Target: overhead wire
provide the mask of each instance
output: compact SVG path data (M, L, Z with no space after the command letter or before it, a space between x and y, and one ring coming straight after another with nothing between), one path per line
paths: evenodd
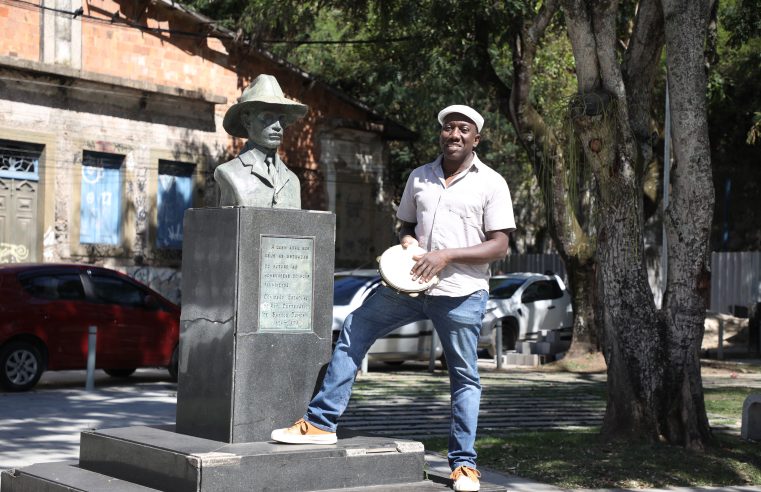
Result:
M235 40L236 36L232 33L224 32L218 29L207 33L187 31L167 28L153 27L133 22L129 18L121 16L118 10L112 14L112 18L106 18L85 13L82 7L74 10L67 10L34 3L27 0L0 0L5 5L22 4L31 10L36 9L50 11L58 15L65 15L74 18L78 17L100 23L126 27L156 34L167 34L207 39L222 39ZM414 41L419 40L421 36L403 36L391 38L378 38L343 40L283 39L257 39L256 43L267 44L314 45L341 45L364 44L381 44Z

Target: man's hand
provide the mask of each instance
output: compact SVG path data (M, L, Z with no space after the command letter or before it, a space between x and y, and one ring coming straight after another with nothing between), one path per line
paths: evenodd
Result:
M414 281L418 279L421 284L427 282L435 276L447 266L451 260L446 250L435 250L430 252L412 256L416 262L410 273Z
M419 244L418 240L414 237L410 235L406 235L401 238L400 243L403 248L404 249L408 249L410 247L414 247L419 246Z

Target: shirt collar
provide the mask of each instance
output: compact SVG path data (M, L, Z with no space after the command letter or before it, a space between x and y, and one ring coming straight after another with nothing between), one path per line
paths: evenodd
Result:
M265 163L267 156L272 157L272 161L277 166L278 161L277 156L277 151L274 149L266 149L257 145L250 140L248 140L241 152L241 157L245 155L254 159L241 159L244 165L251 166L256 162Z
M434 161L429 164L430 167L433 173L438 177L444 178L442 164L443 159L443 155L439 155ZM476 152L474 151L472 160L468 171L479 171L485 165L479 158Z

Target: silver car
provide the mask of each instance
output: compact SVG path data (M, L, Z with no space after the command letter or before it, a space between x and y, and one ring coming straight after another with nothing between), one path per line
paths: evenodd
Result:
M395 330L388 335L376 341L371 347L368 353L369 361L381 361L391 364L400 364L408 360L429 360L433 325L430 320L422 320L405 325ZM376 270L354 270L345 272L336 272L334 280L334 296L332 333L334 345L338 337L344 321L348 315L374 294L381 284L381 278ZM443 352L441 345L437 344L435 351L435 355L437 359L441 357Z
M490 297L487 303L486 312L479 342L479 347L487 349L492 357L496 351L496 334L495 327L501 324L503 351L516 349L516 342L534 340L540 337L543 331L560 330L572 330L573 322L573 314L570 294L561 278L553 274L546 275L535 273L513 273L491 277L490 282Z

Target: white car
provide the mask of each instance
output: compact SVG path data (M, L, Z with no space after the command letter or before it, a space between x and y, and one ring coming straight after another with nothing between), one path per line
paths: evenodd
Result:
M433 323L429 320L422 320L405 325L395 330L388 335L376 341L371 347L368 353L369 360L376 361L381 361L391 364L400 364L407 360L417 360L428 361L430 356L431 337L433 333ZM380 274L375 270L354 270L345 272L336 272L334 279L334 295L332 331L334 345L337 340L346 317L367 299L374 294L381 284ZM437 344L435 351L435 355L437 359L441 357L443 352L441 345Z
M546 275L535 273L513 273L491 277L490 282L490 296L487 302L486 312L479 342L480 348L487 348L492 357L496 351L496 333L494 328L501 322L503 351L516 349L516 342L522 341L537 340L542 331L559 330L572 330L573 322L573 314L570 295L562 279L555 274Z

